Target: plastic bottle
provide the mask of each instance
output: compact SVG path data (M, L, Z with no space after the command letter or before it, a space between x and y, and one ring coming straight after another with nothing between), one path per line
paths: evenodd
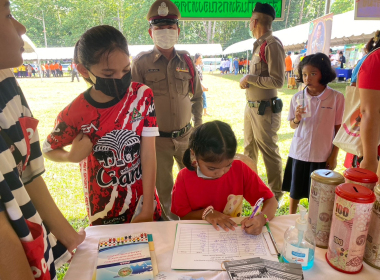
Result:
M299 204L300 217L296 221L295 226L290 226L287 230L284 235L284 245L282 251L282 257L285 263L297 263L302 265L302 269L305 270L309 269L313 266L314 262L315 242L315 237L312 231L308 229L308 225L306 217L307 212L306 208Z

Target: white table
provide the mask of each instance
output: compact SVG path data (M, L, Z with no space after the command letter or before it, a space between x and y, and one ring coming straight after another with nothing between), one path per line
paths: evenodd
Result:
M210 279L214 277L219 280L229 279L225 272L217 271L187 271L183 270L177 271L171 271L171 266L172 254L174 246L175 234L177 221L170 222L159 222L131 224L96 226L86 228L87 236L85 240L78 248L64 279L67 280L91 280L93 272L95 268L97 257L97 248L98 242L100 237L121 236L130 233L146 232L153 234L158 266L160 272L174 272L179 274L192 276L195 278L203 277L206 279ZM351 275L338 272L328 265L325 258L326 249L316 248L314 265L312 269L304 272L305 279L308 280L335 280L342 279L346 280L355 279L373 280L380 279L380 271L364 263L363 271L358 274ZM284 233L289 226L294 225L296 219L300 215L288 215L274 218L270 223L270 227L273 235L280 249L283 243L283 237ZM205 221L179 221L182 223L199 223ZM243 218L236 218L235 221L238 222Z

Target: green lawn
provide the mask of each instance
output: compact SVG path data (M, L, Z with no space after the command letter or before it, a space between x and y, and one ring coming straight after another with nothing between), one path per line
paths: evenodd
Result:
M76 81L72 83L71 78L65 77L63 78L53 78L41 80L37 78L25 79L17 79L26 97L35 118L40 119L39 129L41 144L53 128L55 118L59 112L79 94L88 87L82 79L79 83ZM243 153L243 114L246 101L244 91L240 89L238 82L243 75L232 75L209 74L204 73L204 83L209 89L207 96L208 111L212 116L204 117L204 122L215 120L223 120L232 126L238 140L238 153ZM62 212L75 229L88 226L79 168L78 164L55 163L45 159L46 172L43 176L55 201ZM278 96L283 99L284 105L281 127L279 131L279 146L284 168L293 135L293 131L286 120L291 98L297 91L288 89L284 86ZM281 206L276 215L288 214L288 195L285 195ZM265 167L261 158L258 164L259 176L267 183ZM344 152L339 153L337 172L343 172ZM331 87L343 93L345 92L346 83L332 83ZM67 266L59 270L58 279L63 279ZM245 202L244 212L247 216L251 210ZM305 199L300 202L307 206L307 200ZM178 174L176 166L173 173Z

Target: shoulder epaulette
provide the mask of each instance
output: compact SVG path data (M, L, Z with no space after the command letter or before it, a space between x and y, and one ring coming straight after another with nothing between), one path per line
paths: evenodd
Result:
M177 53L179 54L186 55L190 57L190 53L188 51L184 50L178 50Z
M133 58L133 60L137 60L143 56L149 54L153 52L153 48L152 50L140 52L137 56Z

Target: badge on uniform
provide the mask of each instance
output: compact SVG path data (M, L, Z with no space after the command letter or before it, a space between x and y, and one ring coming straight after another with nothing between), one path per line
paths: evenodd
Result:
M176 70L178 72L184 72L189 73L189 69L186 69L177 67Z
M148 72L157 72L161 70L158 69L148 69Z
M160 6L158 8L158 15L161 16L167 16L169 12L169 11L168 7L167 7L165 2L162 2Z

